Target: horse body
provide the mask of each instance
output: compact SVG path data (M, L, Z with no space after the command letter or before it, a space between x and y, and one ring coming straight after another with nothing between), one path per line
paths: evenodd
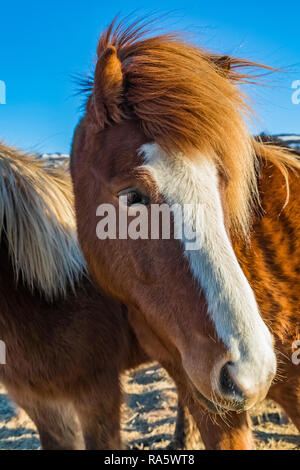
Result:
M253 288L263 317L270 327L278 342L283 344L286 349L282 351L288 358L293 343L299 333L299 319L297 313L297 307L299 299L300 280L299 276L300 246L297 234L300 218L300 208L297 194L299 190L299 175L291 173L289 177L290 198L285 207L286 188L281 173L272 165L264 163L260 178L261 209L259 209L260 214L255 216L251 233L251 240L250 244L244 244L239 241L234 241L234 248L245 273Z
M1 266L6 267L1 272L1 300L0 334L7 347L7 362L1 371L1 380L7 385L11 382L16 390L18 389L35 394L46 399L70 399L74 394L74 390L82 390L109 382L110 375L115 375L116 363L121 370L125 370L134 364L132 354L134 350L134 337L126 321L127 312L122 310L121 306L103 294L97 292L88 280L77 287L76 294L69 293L65 299L57 299L52 302L47 302L36 292L31 293L24 285L16 284L15 276L7 256L7 248L1 246ZM109 364L113 364L110 372Z
M246 413L236 414L227 410L246 410L266 395L276 370L271 336L261 319L261 315L275 336L277 349L286 354L290 352L290 342L296 335L297 314L292 309L298 301L292 271L282 279L282 262L297 244L287 226L278 232L285 240L283 245L278 237L272 251L286 252L278 269L267 239L279 219L297 203L293 198L283 212L289 172L300 170L300 162L288 150L254 141L244 126L243 115L247 107L235 83L249 80L252 76L239 72L237 68L257 65L249 62L230 58L226 61L196 47L188 45L172 34L145 38L143 25L123 26L113 24L100 36L94 80L85 87L90 91L84 116L74 134L71 162L79 240L90 271L97 284L128 306L130 321L140 341L150 356L160 361L177 381L182 396L189 396L187 403L208 448L243 448L252 447ZM121 215L117 221L116 237L104 236L100 243L96 233L98 207L107 204L129 212L128 208L162 204L191 203L193 207L182 220L185 228L194 228L201 247L189 252L185 237L175 241L176 219L169 239L124 239L120 234ZM217 412L226 412L231 428L225 425L217 426L207 420L202 408ZM196 225L197 205L202 204L204 215L200 227ZM270 394L279 400L276 391L284 385L272 385ZM121 197L126 192L130 202L122 209ZM281 316L277 305L288 308ZM289 187L297 192L297 179ZM293 292L293 303L285 298ZM286 360L286 373L292 367ZM259 165L262 176L258 179Z
M299 173L290 172L289 179L290 198L285 207L286 191L286 186L282 175L279 170L270 163L262 162L259 185L261 200L261 208L254 218L250 244L245 244L236 240L233 245L240 263L255 293L262 316L270 328L275 338L275 347L278 352L278 378L271 387L268 396L276 400L285 410L300 431L300 372L299 365L293 363L294 342L299 340L300 334L299 318L300 286L299 268L300 260L300 245L298 236L300 223L300 208L298 196L300 184Z
M84 434L86 448L120 448L120 416L121 390L119 382L120 373L148 359L141 349L128 322L126 309L92 285L86 274L74 234L72 211L72 190L69 178L63 170L46 170L33 159L2 145L0 150L1 222L0 263L0 337L6 346L6 364L0 366L0 380L6 387L13 400L25 409L38 427L43 448L63 448L70 449L84 446L80 429ZM48 233L41 232L48 223L54 229L56 238L54 245ZM73 282L69 278L71 272L61 271L63 267L67 270L67 256L73 265ZM61 206L54 217L56 206L51 198L52 191ZM57 217L60 210L62 216L68 214L69 223ZM58 284L51 285L47 280L47 276ZM67 240L70 245L68 251L66 247ZM44 187L39 183L44 179ZM51 261L59 264L54 267ZM76 254L77 263L73 258Z
M289 172L289 186L290 194L288 204L286 204L286 183L281 172L272 164L262 159L260 163L259 182L260 204L253 213L253 224L250 234L250 239L246 242L233 236L233 247L244 272L254 292L263 318L273 333L278 359L278 374L268 393L267 397L276 401L285 411L300 433L300 371L299 364L292 362L292 355L295 350L293 346L300 337L299 315L300 291L299 265L300 261L300 245L298 236L300 219L300 207L298 198L300 181L298 172ZM201 429L209 446L215 449L241 449L251 445L251 440L246 441L249 431L246 424L246 415L244 412L244 427L238 426L231 414L227 428L223 423L218 426L210 420ZM268 139L268 143L272 145L272 140ZM273 144L281 145L274 140Z

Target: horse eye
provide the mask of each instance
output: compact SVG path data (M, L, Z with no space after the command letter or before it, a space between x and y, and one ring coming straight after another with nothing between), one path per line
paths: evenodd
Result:
M122 202L128 206L133 206L131 205L139 204L148 205L149 203L149 197L145 195L142 194L139 190L135 189L129 189L127 190L122 191L118 194L118 198L122 200Z

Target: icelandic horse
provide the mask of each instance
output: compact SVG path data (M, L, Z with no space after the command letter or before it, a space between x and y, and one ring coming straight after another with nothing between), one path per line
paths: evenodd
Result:
M94 76L83 84L88 96L84 114L74 133L71 155L71 171L74 187L78 237L91 276L100 288L127 306L131 325L148 355L162 364L175 380L184 403L188 406L207 448L222 449L254 448L246 411L267 395L281 404L300 430L299 368L291 362L294 340L299 338L299 317L297 309L300 287L299 267L300 249L297 233L300 216L298 172L300 168L298 158L286 149L254 139L247 130L245 119L250 111L238 84L253 80L253 75L244 72L246 67L265 67L245 60L214 55L187 42L177 34L150 35L149 24L138 22L128 26L114 21L99 37ZM183 208L188 206L181 220L173 216L169 240L160 235L151 239L152 207L161 204ZM124 216L128 235L130 222L135 222L132 209L143 211L148 213L147 236L124 236ZM97 226L106 216L108 225L115 221L115 235L98 234ZM193 250L185 233L193 233L198 248ZM273 350L277 351L279 377L288 378L272 383L276 373L276 358ZM114 217L103 212L104 207L115 208Z

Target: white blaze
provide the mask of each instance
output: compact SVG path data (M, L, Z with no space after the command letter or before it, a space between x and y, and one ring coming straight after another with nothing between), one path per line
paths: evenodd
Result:
M145 167L151 174L157 185L160 192L168 204L188 205L189 210L184 212L184 224L188 228L184 233L196 232L200 248L196 250L188 250L188 240L183 239L184 254L189 261L190 268L199 285L205 294L208 307L208 312L214 324L218 335L230 352L231 356L230 360L235 363L235 373L245 389L251 389L255 386L266 382L271 372L275 372L276 362L272 347L272 341L271 336L259 313L257 304L252 290L238 262L225 229L222 206L219 192L218 175L215 165L210 161L200 155L195 164L180 154L176 158L168 156L156 143L143 145L140 150L145 162ZM202 208L201 221L201 228L196 224L197 216L196 211Z

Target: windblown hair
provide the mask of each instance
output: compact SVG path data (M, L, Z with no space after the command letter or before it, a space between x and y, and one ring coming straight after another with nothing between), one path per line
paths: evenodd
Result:
M248 131L245 122L250 113L243 94L237 84L256 81L255 68L268 69L271 68L242 59L214 55L185 41L181 34L168 34L149 36L148 23L139 22L127 26L121 23L116 25L114 21L100 37L97 52L98 58L94 83L85 83L85 88L92 91L93 102L97 109L97 68L101 67L101 60L114 48L121 63L123 79L118 98L115 103L105 102L106 115L96 113L98 129L131 116L137 118L146 135L170 154L181 152L187 158L193 158L195 151L204 158L213 159L228 181L227 200L232 230L241 235L248 235L249 225L252 203L258 201L257 176L257 155L271 160L281 171L287 179L287 167L300 168L299 162L287 151L255 142ZM242 72L248 66L250 73Z
M16 276L16 281L21 279L32 289L37 288L49 301L60 295L66 295L68 288L75 290L75 285L85 270L85 264L77 241L71 180L65 168L53 169L45 168L45 164L37 160L34 156L22 153L12 148L0 143L0 233L1 241L6 240L9 253Z

